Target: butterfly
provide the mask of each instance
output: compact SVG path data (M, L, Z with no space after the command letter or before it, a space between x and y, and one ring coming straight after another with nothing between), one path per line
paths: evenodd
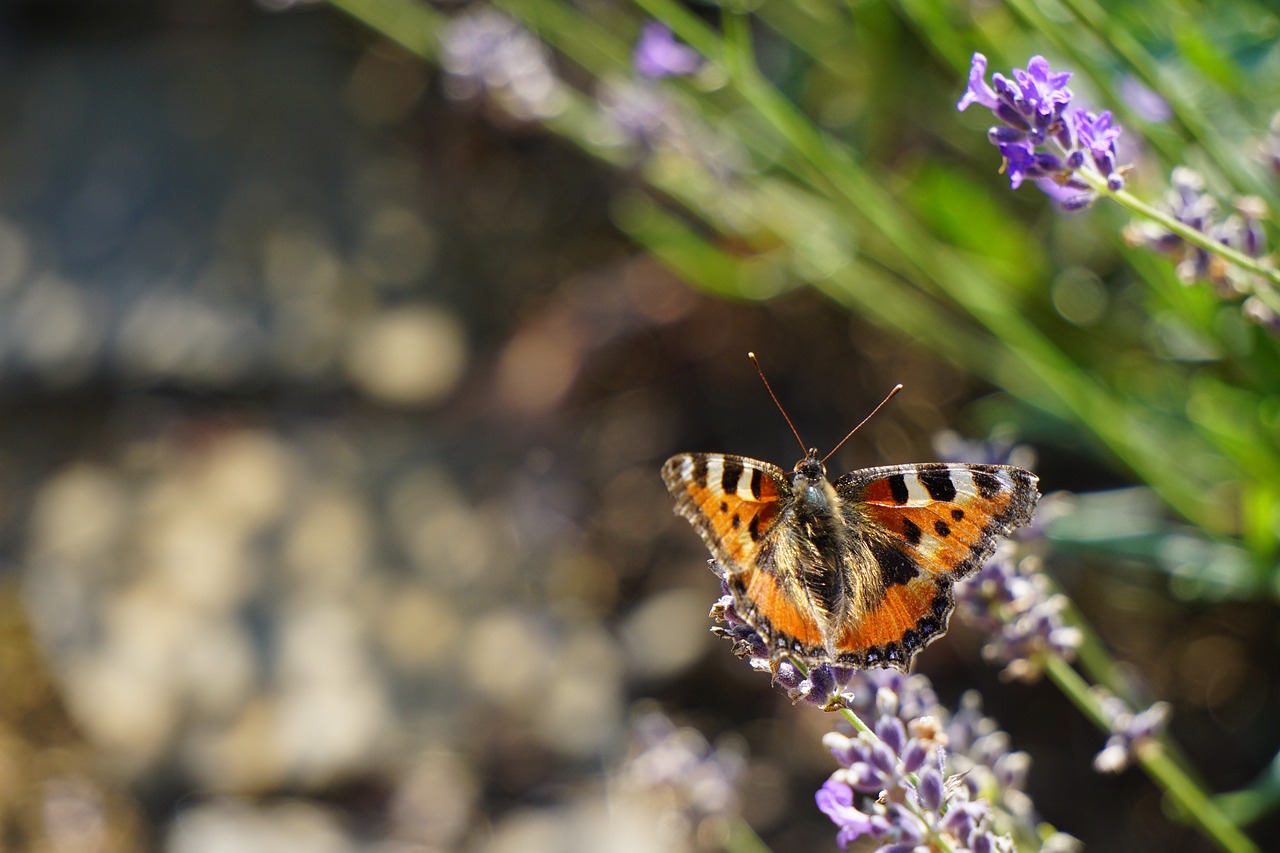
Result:
M978 569L993 554L999 538L1030 522L1039 496L1036 474L1008 465L945 463L908 464L855 470L831 482L816 449L810 448L789 475L775 465L747 457L718 453L681 453L669 458L660 471L677 509L703 538L722 574L739 616L761 636L775 661L789 655L810 666L824 664L847 667L890 666L906 671L919 651L946 632L953 607L952 584Z

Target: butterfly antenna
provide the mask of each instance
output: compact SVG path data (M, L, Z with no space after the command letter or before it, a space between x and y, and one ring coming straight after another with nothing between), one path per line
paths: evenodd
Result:
M753 363L760 377L772 399L791 429L801 446L803 452L807 457L809 450L805 445L793 423L771 387L762 369L754 352L749 352L748 357Z
M886 404L903 388L903 384L897 384L880 403L831 450L821 461L824 463Z

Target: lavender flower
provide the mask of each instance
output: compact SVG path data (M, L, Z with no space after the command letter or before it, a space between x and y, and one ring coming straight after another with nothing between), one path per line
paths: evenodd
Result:
M1280 177L1280 111L1272 115L1265 136L1257 144L1255 153L1259 160L1271 169L1274 177Z
M651 78L688 75L697 71L702 65L700 56L692 49L677 42L672 33L665 25L657 22L648 22L643 27L638 41L633 52L633 63L637 72L643 76Z
M1099 697L1099 704L1103 713L1108 719L1111 734L1103 748L1094 758L1094 768L1101 773L1118 773L1134 762L1142 751L1156 747L1156 739L1166 728L1172 709L1167 702L1157 702L1141 712L1135 713L1125 701L1097 687L1094 691Z
M1203 233L1215 241L1253 258L1262 258L1266 253L1265 235L1261 222L1267 215L1266 203L1255 197L1238 197L1234 203L1234 212L1223 218L1217 198L1206 191L1204 177L1187 167L1177 167L1171 172L1170 185L1162 206L1166 213L1185 225ZM1253 274L1241 270L1214 253L1192 244L1156 223L1144 220L1130 223L1123 234L1131 246L1147 248L1171 258L1175 263L1175 273L1184 284L1208 282L1224 300L1244 299L1243 308L1245 315L1280 334L1280 314L1252 293L1256 291L1258 282Z
M842 847L860 838L878 843L877 850L933 849L931 841L946 836L954 850L1013 850L1012 836L1026 848L1048 834L1042 850L1068 850L1076 844L1071 837L1041 826L1024 788L1030 760L1026 753L1011 750L1009 737L983 712L977 692L967 693L954 716L940 704L926 676L876 669L855 672L847 685L852 692L850 706L860 718L871 723L875 733L827 734L823 741L840 765L815 796L818 806L839 828L837 840Z
M1010 435L994 434L983 440L972 442L953 430L942 430L933 436L932 445L942 461L978 464L1006 464L1031 469L1035 467L1036 457L1034 449L1027 445L1017 444Z
M1014 68L1012 80L997 72L986 82L987 59L981 53L974 53L966 91L956 106L962 112L974 103L991 110L1000 124L989 129L988 137L1001 153L1012 187L1016 189L1026 180L1034 180L1065 209L1080 209L1094 203L1098 194L1076 173L1088 168L1104 178L1112 192L1124 187L1123 168L1117 165L1115 143L1122 129L1113 123L1109 110L1096 115L1080 108L1067 112L1073 95L1067 85L1071 72L1053 72L1043 56L1033 56L1025 70Z
M688 108L678 98L677 94L653 80L638 78L603 80L597 87L597 102L599 109L599 140L605 144L626 146L643 154L667 158L665 167L691 171L691 180L711 177L727 185L744 170L747 158L732 136L718 132L700 120L696 111Z
M947 724L945 731L950 750L949 761L956 772L962 774L976 793L991 798L997 808L1029 827L1035 827L1039 821L1030 798L1025 789L1032 759L1027 752L1013 750L1009 735L1000 729L995 721L983 713L981 695L976 691L971 690L962 695L960 705Z
M711 630L734 643L735 654L748 660L755 669L770 673L792 700L850 711L873 726L874 734L829 733L823 740L841 765L816 794L817 806L839 826L837 838L842 848L862 837L880 842L878 850L909 850L945 836L954 850L1013 850L1010 831L1027 840L1039 839L1038 820L1024 786L1031 759L1025 753L1012 751L1008 736L983 714L977 693L968 694L954 717L939 701L927 677L891 669L850 670L823 665L813 668L807 676L789 661L772 661L763 639L740 618L726 589L710 613L720 623ZM1056 849L1070 849L1070 836L1051 834Z
M1014 850L1013 839L1007 834L997 834L992 828L990 803L985 799L972 800L970 787L958 776L945 776L945 748L936 740L937 727L925 717L911 734L897 717L883 717L876 723L875 738L863 732L853 738L830 732L823 741L840 765L815 796L818 807L840 827L836 839L842 848L862 837L880 842L879 851L909 851L921 846L934 849L933 841L946 837L954 848L977 851ZM859 794L864 798L861 810L854 803Z
M688 825L691 835L705 821L737 815L740 805L739 790L746 768L746 760L742 749L733 742L722 742L713 747L702 734L692 728L678 727L661 711L654 707L639 709L633 716L630 754L622 770L620 782L632 791L659 798L664 809L680 815Z
M754 670L770 673L775 684L782 687L793 702L805 701L828 710L836 710L846 706L852 697L842 690L853 675L854 670L826 665L814 666L806 675L791 661L774 659L761 636L737 614L733 599L726 586L722 585L722 595L713 606L709 615L721 624L711 627L713 633L732 642L734 655L747 660ZM713 562L713 569L723 580L724 572Z
M668 94L662 88L647 81L628 80L602 82L598 88L597 97L603 122L610 132L611 137L647 150L659 149L684 136L680 114Z
M1131 75L1123 75L1120 80L1119 87L1120 96L1136 116L1147 122L1157 124L1169 121L1173 115L1171 107L1162 96Z
M447 73L446 92L458 100L473 100L485 96L506 114L520 121L546 120L557 115L564 109L566 98L560 82L552 70L548 51L538 39L512 18L492 8L483 8L455 17L441 32L442 64Z
M956 586L957 612L990 637L983 649L985 659L1004 666L1003 675L1010 679L1032 681L1039 677L1044 655L1055 655L1071 661L1082 639L1079 629L1065 623L1061 615L1068 602L1064 595L1054 592L1047 577L1041 572L1038 560L1031 556L1016 558L1016 546L1003 542L993 558L973 576Z

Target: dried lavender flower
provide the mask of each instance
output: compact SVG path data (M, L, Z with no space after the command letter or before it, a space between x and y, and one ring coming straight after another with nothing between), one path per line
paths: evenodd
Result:
M1118 88L1120 96L1136 116L1144 121L1156 124L1167 122L1173 117L1172 109L1167 101L1157 92L1148 87L1136 77L1127 74L1121 76Z

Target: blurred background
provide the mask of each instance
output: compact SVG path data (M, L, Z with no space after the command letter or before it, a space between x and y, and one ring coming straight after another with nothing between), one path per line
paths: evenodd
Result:
M691 844L646 797L618 788L636 713L656 705L743 759L741 810L775 851L835 849L833 829L811 797L834 766L819 741L831 718L788 702L709 633L706 612L719 593L700 540L673 513L657 469L675 451L717 449L792 465L799 450L744 355L754 349L807 442L829 448L898 381L907 389L832 460L834 470L934 459L937 434L1027 441L1046 492L1111 492L1099 518L1137 518L1151 537L1176 528L1184 536L1118 556L1068 534L1052 568L1148 694L1175 703L1173 731L1215 791L1246 785L1280 747L1274 595L1266 573L1239 584L1237 551L1216 563L1228 579L1206 593L1200 577L1214 539L1193 534L1088 437L826 294L768 275L729 297L689 286L624 235L634 174L605 167L565 142L449 89L438 70L332 8L239 0L12 0L0 8L0 727L0 847L36 851L426 851L679 850ZM1044 818L1100 850L1205 850L1206 842L1162 814L1159 792L1139 773L1103 778L1089 764L1104 740L1052 687L1003 684L977 653L982 639L959 626L919 660L949 705L970 686L1034 761L1028 788ZM1117 262L1088 219L1062 217L1024 193L1009 216L1074 263L1026 307L1064 324L1077 348L1103 339L1140 298L1077 264ZM890 129L872 152L923 204L947 182L888 156ZM1182 360L1197 343L1164 320L1134 335ZM902 66L922 52L885 8L870 7ZM942 100L948 110L964 83L926 67ZM1026 273L1049 261L1013 256L1005 268ZM896 137L929 146L895 113ZM1002 192L989 155L984 179Z

